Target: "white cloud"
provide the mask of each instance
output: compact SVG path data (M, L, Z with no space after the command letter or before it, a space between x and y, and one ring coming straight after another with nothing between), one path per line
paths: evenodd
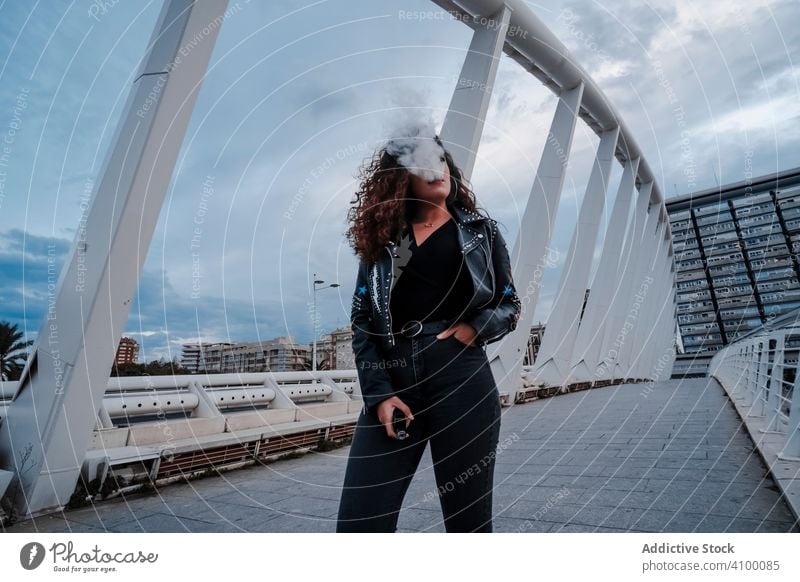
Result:
M726 112L703 124L693 128L693 134L700 136L709 136L723 137L723 134L734 133L761 133L766 132L770 135L789 132L794 135L798 135L798 117L800 117L800 103L796 96L785 94L772 99L748 104L740 109Z
M694 0L673 0L662 8L667 7L676 14L672 20L655 29L648 50L660 55L664 55L676 51L676 46L691 51L699 33L707 33L717 35L728 30L737 30L744 34L756 27L769 16L771 7L781 4L781 2L739 2L735 0L731 2L698 2Z
M635 63L632 59L618 60L607 59L602 61L602 63L597 67L588 71L592 76L596 83L600 83L608 79L614 79L628 76L635 67Z

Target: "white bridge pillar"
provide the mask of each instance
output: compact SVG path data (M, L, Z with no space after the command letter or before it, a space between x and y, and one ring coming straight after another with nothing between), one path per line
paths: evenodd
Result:
M669 280L670 255L668 245L669 241L665 239L667 225L666 212L663 205L651 208L642 242L642 260L640 264L640 280L649 280L647 292L641 307L641 322L637 324L631 344L632 351L627 353L628 376L638 378L650 378L657 361L662 358L666 343L670 341L670 336L674 335L672 298L669 293L670 289L664 288ZM670 317L667 321L662 318L664 312Z
M654 352L651 356L651 370L655 367L658 359L665 355L666 350L674 345L676 335L675 326L677 315L677 307L675 281L676 273L672 247L669 238L668 219L665 211L664 227L661 232L665 248L665 256L664 275L659 285L659 291L664 299L658 300L658 320L654 327L660 330L662 340L653 346ZM674 353L670 357L674 361Z
M653 348L653 342L658 340L653 329L648 327L650 323L649 315L652 308L660 291L655 275L652 271L652 262L658 251L658 243L661 232L659 228L661 213L661 205L652 204L650 208L640 242L638 243L639 251L635 280L639 282L634 288L629 303L636 312L634 319L632 331L622 353L621 365L623 370L623 377L640 377L643 363L648 362ZM646 185L649 191L652 184ZM640 291L644 297L639 297Z
M634 337L633 347L637 351L632 356L630 369L625 371L625 376L635 376L641 373L635 370L641 366L649 366L654 352L659 349L658 345L664 340L664 330L657 325L664 312L671 314L671 305L665 306L668 296L668 289L663 288L668 280L668 249L664 242L663 222L657 228L655 244L649 246L649 263L644 276L653 279L642 307L641 323L637 326L639 335ZM645 376L650 370L644 369Z
M584 87L583 81L561 94L522 219L519 231L510 256L515 284L521 301L521 313L516 328L501 340L487 349L500 393L508 395L508 404L514 404L521 385L522 365L530 335L530 331L542 281L541 277L549 254L549 244L561 195Z
M652 329L656 338L653 342L653 350L663 350L667 342L672 341L670 336L674 334L675 308L674 299L675 295L674 284L674 265L668 233L668 224L666 219L659 225L658 234L658 245L657 260L653 269L657 293L648 320L645 325ZM654 353L651 357L651 366L661 356Z
M77 233L58 282L55 302L40 331L0 430L0 467L15 474L2 502L10 513L28 517L66 505L75 489L106 389L116 349L124 330L136 288L180 148L224 15L228 0L166 0L158 19L140 72L133 83L111 147L100 172L85 222Z
M567 377L583 302L590 277L593 257L609 183L609 177L619 134L619 127L613 127L602 134L566 259L560 278L559 287L545 330L530 379L545 386L562 385Z
M487 26L478 26L474 31L468 52L464 62L440 133L440 137L467 181L471 178L490 100L504 44L511 12L504 3L497 13L487 20Z
M606 232L600 260L587 300L583 317L579 326L572 357L571 370L566 382L591 382L595 380L594 373L599 362L601 346L612 300L619 287L617 268L622 249L624 236L633 194L635 190L635 180L640 159L636 157L625 162L610 220Z
M623 378L622 361L622 354L630 345L630 335L633 330L631 299L641 285L637 279L639 260L643 253L641 242L650 204L650 194L652 182L640 186L632 218L628 226L626 243L617 267L617 278L620 282L618 290L613 296L609 312L610 316L606 325L600 354L601 359L595 372L595 379L608 379Z

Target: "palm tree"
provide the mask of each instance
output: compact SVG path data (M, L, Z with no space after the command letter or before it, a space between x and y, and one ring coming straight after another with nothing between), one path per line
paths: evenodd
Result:
M6 322L0 322L0 380L8 380L17 379L24 368L24 363L28 355L26 349L34 343L33 340L27 341L20 341L24 334L17 329L17 324L11 325Z

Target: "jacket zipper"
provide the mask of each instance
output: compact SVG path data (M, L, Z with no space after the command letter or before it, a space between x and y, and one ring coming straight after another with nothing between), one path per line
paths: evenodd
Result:
M478 245L482 248L487 264L490 268L492 280L492 289L488 300L482 304L471 308L476 310L482 308L490 303L494 297L494 280L493 271L489 262L489 258L485 251L481 245ZM464 261L468 264L467 259L467 254L469 251L465 252L462 248L462 256L464 257ZM470 272L470 276L474 279L474 275L471 270L467 267ZM463 228L463 223L458 224Z
M496 280L494 276L494 267L486 250L484 245L480 245L486 259L486 263L489 268L491 284L491 291L489 300L477 308L480 309L491 303L496 293ZM501 331L490 337L484 338L484 342L488 343L498 337L500 337L506 332L501 330ZM493 235L489 244L494 245L494 238Z
M486 259L486 264L487 264L491 280L491 290L489 299L485 303L478 307L479 309L489 304L493 300L496 293L496 284L494 274L494 270L493 266L485 249L483 245L480 245Z
M393 330L390 307L391 293L393 278L393 251L389 247L385 247L390 256L389 273L389 284L387 288L387 300L385 306L389 325L387 332L389 336L389 340L392 347L395 345L395 341L392 330Z

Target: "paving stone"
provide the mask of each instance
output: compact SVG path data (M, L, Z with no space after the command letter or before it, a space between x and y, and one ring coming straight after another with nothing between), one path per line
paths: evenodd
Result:
M261 507L254 507L223 503L216 503L211 507L192 516L196 519L226 526L243 532L260 531L266 528L265 523L270 520L285 516L286 512L278 511L267 506Z
M544 533L550 531L555 524L552 522L521 519L500 516L493 519L493 531L499 533Z
M41 518L34 520L25 520L12 525L12 529L0 530L16 533L105 533L108 529L95 525L91 525L72 521L61 517L43 521Z
M260 521L250 521L247 525L249 532L269 533L292 532L307 532L311 533L320 532L327 532L331 533L335 532L336 526L336 518L324 518L312 516L295 514L284 514L273 518Z
M570 503L578 503L589 490L580 488L568 487L548 487L542 486L528 487L521 485L509 485L498 487L493 493L493 499L496 504L502 504L506 506L519 500L531 501L543 503L550 501L553 503L569 500Z
M589 466L564 464L550 467L547 471L548 474L557 475L585 476L594 477L604 476L604 467L600 465L593 465Z
M296 496L287 490L279 491L266 491L237 489L223 493L216 493L212 496L205 498L202 504L196 504L195 507L201 508L213 506L219 503L233 504L248 507L268 507L272 504L282 500L291 499Z
M631 530L618 528L602 527L580 524L553 524L553 526L549 531L552 533L601 533L605 532L610 533L620 533L624 532L626 533Z
M584 506L566 503L549 504L524 500L520 500L508 507L501 515L505 517L522 519L550 521L560 523L577 523L593 525L599 525L600 521L612 512L614 508L599 506Z
M444 521L441 511L435 512L422 509L410 508L405 508L400 511L397 523L398 529L400 527L422 532L445 532Z
M665 509L659 506L656 496L652 493L648 492L605 489L601 489L587 494L584 498L581 498L581 503L587 503L591 505L606 506L616 508L621 507L630 508L649 509L653 507L660 509Z
M225 524L162 513L155 513L129 522L122 522L108 529L111 531L133 533L137 532L154 533L220 532L231 532L237 530Z
M307 497L300 495L282 499L270 504L270 509L288 514L310 517L326 518L331 517L335 517L338 511L339 500L331 500Z

